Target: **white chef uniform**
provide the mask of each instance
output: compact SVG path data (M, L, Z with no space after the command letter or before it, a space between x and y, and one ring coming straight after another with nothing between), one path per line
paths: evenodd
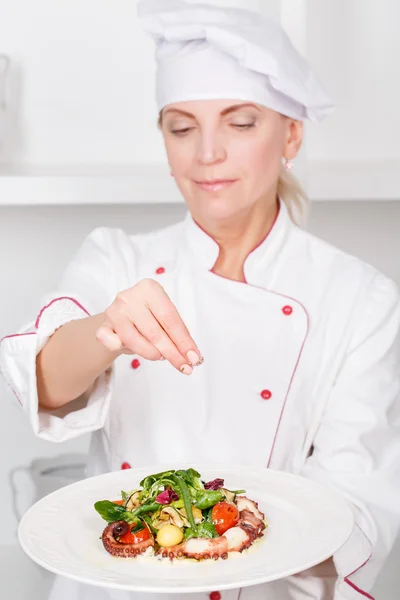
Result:
M258 465L300 474L338 489L353 504L357 523L350 539L333 558L338 572L334 600L365 599L392 545L399 524L399 462L400 314L399 295L394 283L368 265L336 249L293 225L282 202L278 218L266 240L248 256L244 268L247 284L228 280L210 272L218 254L218 245L196 225L189 214L184 222L151 234L130 236L119 230L97 229L88 237L67 270L57 291L46 299L35 322L1 342L1 370L30 419L36 436L59 443L93 430L88 466L88 476L119 469L125 461L133 467L160 462L224 462L240 465ZM174 302L205 357L205 363L187 378L164 362L148 362L138 357L120 356L111 372L102 375L85 407L65 415L39 411L35 380L35 357L52 333L64 323L103 311L119 292L148 277L158 280ZM305 575L237 591L221 591L222 599L291 600L332 598L331 580ZM129 599L142 597L81 586L75 582L59 579L53 600ZM197 594L204 600L209 594Z

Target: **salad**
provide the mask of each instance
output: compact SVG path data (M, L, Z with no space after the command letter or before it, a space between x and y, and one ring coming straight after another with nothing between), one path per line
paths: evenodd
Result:
M199 560L227 558L230 552L241 552L251 546L258 538L262 537L267 524L264 515L258 508L258 504L245 496L245 490L229 490L220 478L207 482L203 481L200 474L191 468L186 470L170 470L147 476L140 483L140 488L121 492L122 499L113 501L105 500L94 503L94 508L107 523L101 537L105 550L114 556L129 558L144 555L170 559L181 558L189 558Z

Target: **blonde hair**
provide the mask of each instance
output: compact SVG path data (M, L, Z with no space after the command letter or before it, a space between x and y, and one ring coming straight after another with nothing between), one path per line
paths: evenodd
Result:
M308 215L309 207L309 200L299 180L289 171L282 167L278 180L277 191L279 198L283 201L287 208L291 220L298 226L304 226ZM160 111L158 118L158 128L162 129L162 111Z
M305 226L307 219L310 205L309 200L299 180L295 176L294 174L282 167L279 177L277 191L279 197L287 207L290 218L297 226Z

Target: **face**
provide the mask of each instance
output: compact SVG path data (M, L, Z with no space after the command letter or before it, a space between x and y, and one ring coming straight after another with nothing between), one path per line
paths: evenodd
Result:
M276 203L277 185L283 157L292 160L301 146L302 124L260 105L228 100L202 100L171 104L162 110L161 125L171 171L184 198L194 218L204 224L213 221L228 220L237 216L243 216L258 203Z

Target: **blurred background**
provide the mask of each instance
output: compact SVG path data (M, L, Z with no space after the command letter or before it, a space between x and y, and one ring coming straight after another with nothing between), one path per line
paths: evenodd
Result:
M36 316L42 295L55 287L61 272L86 235L98 225L122 227L131 233L155 229L182 219L186 209L168 174L161 137L156 126L153 44L138 28L135 0L73 0L57 2L50 0L1 0L0 13L0 339ZM400 55L400 2L389 0L208 0L210 4L244 6L280 20L295 44L321 76L338 106L334 114L320 126L307 126L305 146L295 168L313 203L308 228L315 234L376 266L400 285L400 77L397 59ZM0 544L0 578L9 600L46 599L51 577L27 560L17 546L16 531L19 515L45 493L83 476L83 463L89 440L85 437L57 446L34 438L12 394L0 380L0 470L2 529ZM400 579L397 565L400 558L400 546L394 552L374 590L377 600L398 600Z

